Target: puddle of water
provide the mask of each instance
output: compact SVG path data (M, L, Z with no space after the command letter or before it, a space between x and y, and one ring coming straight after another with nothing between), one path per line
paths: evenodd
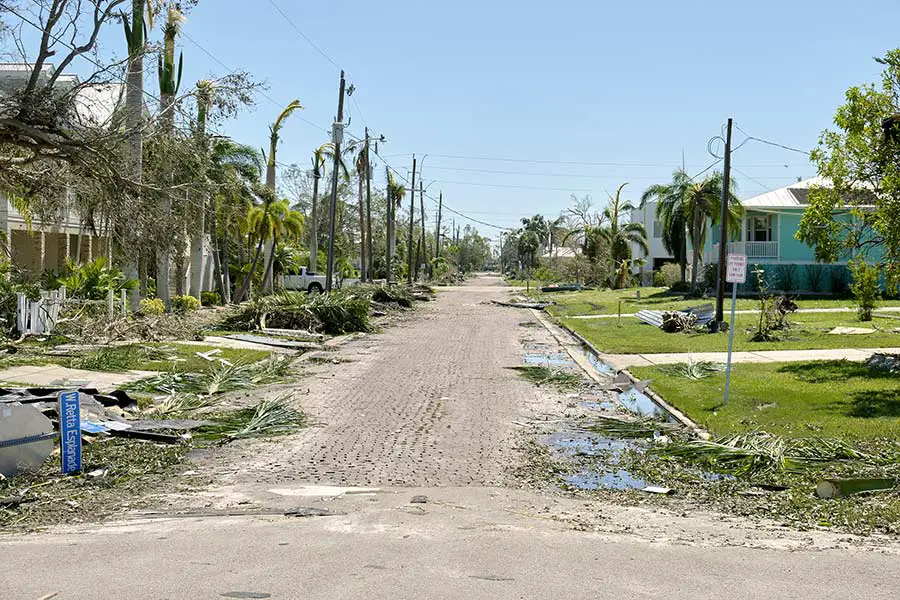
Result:
M543 441L558 451L571 455L594 456L604 453L611 453L613 460L617 459L620 452L637 444L627 440L605 438L586 432L565 431L552 434Z
M613 472L603 473L595 471L583 470L583 471L567 477L566 482L569 486L586 490L609 489L623 490L632 489L642 489L648 486L647 482L641 479L634 477L625 470L618 470Z
M604 401L599 402L593 401L583 401L578 403L579 407L588 410L602 411L605 410L613 410L616 408L616 404L614 402Z
M561 366L573 363L567 354L559 353L528 353L523 356L523 362L528 365L549 366Z
M674 422L674 418L665 410L654 402L651 398L633 388L618 394L619 401L627 410L645 417L662 418L670 422Z
M615 374L615 368L611 365L603 361L592 352L585 350L585 354L591 364L598 373L603 374Z

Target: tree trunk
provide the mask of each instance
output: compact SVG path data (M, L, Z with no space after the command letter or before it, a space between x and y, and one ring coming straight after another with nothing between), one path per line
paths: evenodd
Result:
M687 234L686 229L682 233L682 239L680 245L680 253L678 259L680 268L681 282L686 283L687 255Z
M264 265L263 293L272 294L274 287L273 267L272 263L274 257L275 241L274 235L271 240L265 242L266 249ZM266 186L274 192L276 188L276 168L274 154L267 166L266 179Z
M691 285L691 291L696 292L697 285L700 250L700 246L701 216L698 210L694 216L694 231L692 247L692 262Z
M313 273L317 272L317 254L318 250L317 227L317 211L318 189L319 180L320 176L318 172L318 167L316 166L314 171L313 192L311 208L310 221L311 221L309 246L310 250L309 271Z
M231 291L232 283L230 275L230 245L228 235L227 226L223 234L221 248L222 253L221 258L223 271L222 275L224 283L224 288L225 296L223 296L224 301L228 303L232 303L232 293Z
M141 35L136 48L131 48L132 40L128 40L130 53L126 77L126 94L125 105L127 136L127 145L130 153L131 169L131 177L136 185L142 183L142 136L144 80L143 74L144 68L143 54L144 50L143 21L146 0L132 0L132 28L141 28ZM137 241L137 232L129 229L122 229L119 243L125 250L127 256L124 269L125 276L134 280L140 278L139 266L140 247ZM140 308L140 288L128 291L130 311L137 312ZM140 204L140 196L136 201Z
M372 221L370 166L368 159L368 148L367 146L366 155L366 201L367 227L366 231L368 267L367 271L368 281L373 282L375 277L374 270L374 255L373 244Z
M366 234L363 189L363 173L358 171L359 175L358 188L358 193L359 200L358 204L359 212L360 234L360 277L361 281L367 281L366 239Z
M250 269L245 276L240 287L235 293L234 303L239 303L249 296L249 290L252 283L252 278L258 263L263 247L265 240L261 234L255 254L250 265ZM261 221L266 222L271 204L267 201Z
M223 277L222 267L218 244L216 216L215 211L215 201L209 200L209 221L211 246L210 252L213 263L213 272L216 288L223 302L227 303L231 300L226 292L225 281Z

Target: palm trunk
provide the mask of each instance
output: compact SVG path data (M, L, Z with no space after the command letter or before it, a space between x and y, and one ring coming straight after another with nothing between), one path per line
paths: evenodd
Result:
M230 300L223 276L219 245L219 241L217 235L217 227L215 209L215 202L211 199L208 204L209 208L209 214L210 236L212 247L210 250L211 257L213 261L214 281L219 294L223 302L228 303Z
M249 269L243 280L242 284L235 294L235 302L238 303L249 297L249 290L252 283L252 277L258 264L259 259L265 242L265 238L261 230L259 241ZM265 223L269 212L270 204L267 201L262 218L260 223Z
M682 234L682 239L680 245L680 254L678 258L680 268L681 282L686 283L687 255L687 234L686 230Z
M133 0L131 22L134 39L128 40L130 53L126 78L126 93L125 106L127 129L127 145L129 149L131 165L131 175L135 185L140 185L142 181L142 134L144 79L143 74L144 68L143 59L144 45L143 18L146 0ZM139 279L139 264L140 248L137 242L137 232L122 227L119 241L127 256L124 269L125 276L132 279ZM139 288L128 292L130 311L135 312L139 311L141 293ZM140 205L140 194L136 201Z
M309 267L309 271L313 273L317 272L317 254L318 250L317 227L317 206L319 178L318 167L316 167L314 172L313 191L310 219L311 222L309 246L310 250Z
M363 189L363 184L362 173L359 171L358 191L359 203L358 201L360 230L360 277L362 281L367 281L366 245L366 237Z
M263 292L269 294L273 292L274 285L273 268L273 263L275 244L274 236L266 242L266 249L264 265L264 271ZM266 180L266 186L274 192L276 187L276 168L274 154L267 165Z
M191 271L190 294L200 300L203 289L204 259L204 241L206 237L206 227L207 205L211 214L210 227L213 228L215 211L208 191L204 191L200 200L200 209L192 229L190 267ZM208 147L206 136L206 128L209 105L212 99L206 89L198 84L198 145L203 158L200 179L207 182L206 163ZM219 257L213 256L214 267L217 286L223 299L224 295L221 288L221 265L216 266ZM215 233L211 233L210 246L216 245ZM210 247L210 254L215 254L215 250Z
M368 267L367 271L368 277L368 281L373 282L375 277L374 270L374 254L373 245L372 222L371 191L370 170L370 166L368 162L368 149L367 147L366 176L366 202L367 224L367 247Z
M162 300L166 307L170 307L170 283L171 253L171 230L172 200L168 191L164 191L160 201L160 212L161 216L160 227L157 234L158 244L156 252L157 261L157 275L156 279L157 291L157 297ZM167 93L161 93L160 100L162 131L171 139L174 132L174 96ZM177 240L181 236L177 235L173 237Z
M700 249L701 215L698 211L694 216L694 231L692 247L692 262L691 285L691 291L696 293L698 274Z

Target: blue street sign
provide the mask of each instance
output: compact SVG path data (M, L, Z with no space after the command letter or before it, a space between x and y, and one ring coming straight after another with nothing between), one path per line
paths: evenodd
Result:
M81 438L79 393L77 391L60 393L58 405L60 429L60 443L62 470L63 474L67 474L80 471L82 466L81 461Z

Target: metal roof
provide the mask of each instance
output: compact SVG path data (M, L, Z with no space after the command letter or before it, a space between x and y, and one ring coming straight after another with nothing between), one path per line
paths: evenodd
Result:
M820 177L808 179L741 201L745 207L769 208L791 207L802 208L808 204L807 198L810 187L830 187L830 180Z

